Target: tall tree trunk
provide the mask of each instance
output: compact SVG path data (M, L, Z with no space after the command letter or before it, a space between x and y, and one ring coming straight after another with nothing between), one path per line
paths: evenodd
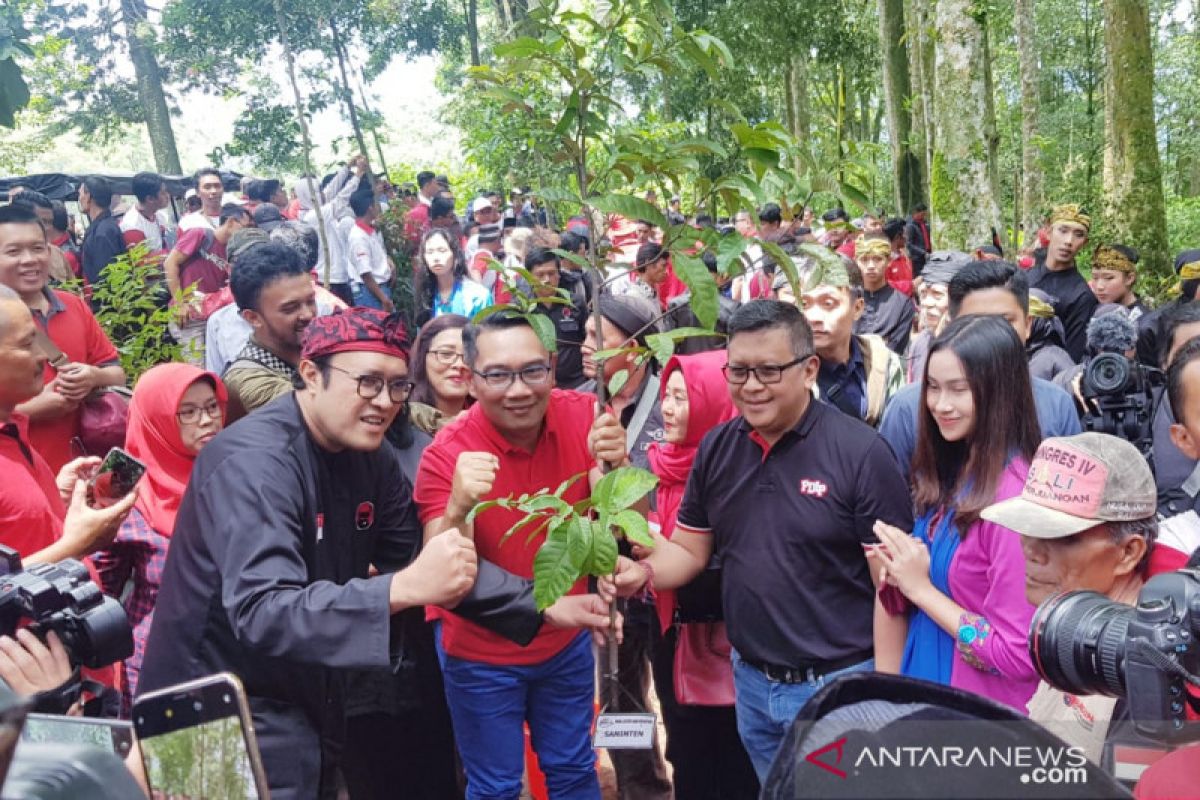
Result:
M1014 11L1020 70L1020 87L1022 130L1022 169L1020 201L1021 215L1019 219L1027 235L1031 235L1040 226L1043 204L1043 172L1041 158L1041 149L1038 142L1039 134L1038 115L1040 111L1039 72L1039 51L1037 47L1034 0L1015 0Z
M990 46L990 34L987 17L984 12L979 12L979 23L983 31L983 44L982 65L984 73L985 92L984 96L985 104L984 131L987 148L987 160L993 191L998 192L1001 185L998 168L1000 139L996 118L994 100L995 94L992 70L992 58ZM985 241L991 243L998 238L1001 248L1008 244L1001 212L993 236ZM999 210L999 193L995 199Z
M479 43L478 14L478 0L466 0L466 26L470 52L471 66L481 66Z
M927 202L930 196L930 178L932 170L935 128L933 117L935 106L935 93L934 45L931 33L933 24L931 0L910 0L911 20L907 27L912 44L909 49L910 68L913 85L912 107L914 151L921 161L922 196Z
M972 0L938 0L935 13L935 71L938 101L933 114L935 144L930 177L933 226L932 237L937 247L971 250L991 240L992 231L1001 229L1001 220L994 171L989 163L988 86L984 24L976 17Z
M811 128L811 111L808 86L809 80L807 61L803 53L795 52L789 57L786 88L788 95L788 107L793 110L794 117L788 129L803 149L809 149L809 135ZM798 174L803 172L803 159L797 154L794 168Z
M1154 109L1152 44L1147 0L1104 0L1104 38L1108 59L1105 82L1105 130L1103 208L1104 230L1112 239L1136 247L1141 255L1141 264L1158 274L1167 274L1170 269L1160 160L1157 145Z
M921 159L914 148L913 116L909 109L914 100L910 76L906 30L903 9L903 0L878 0L883 70L883 86L892 156L895 167L894 200L898 214L905 214L924 197Z
M334 20L330 18L329 25L332 36L341 82L341 93L347 109L349 119L360 153L366 156L368 149L363 134L354 100L353 90L349 80L346 65L347 56L343 39Z
M131 59L134 68L138 90L157 169L162 174L180 175L182 170L162 82L162 76L153 48L153 33L150 29L144 0L121 0L121 10L126 30Z

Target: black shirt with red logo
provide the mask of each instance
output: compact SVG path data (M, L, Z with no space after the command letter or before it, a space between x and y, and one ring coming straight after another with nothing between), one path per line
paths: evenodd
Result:
M872 650L873 587L862 545L878 541L871 528L878 519L911 532L912 507L908 488L886 443L874 429L815 399L797 425L770 448L741 417L711 430L701 444L678 515L679 527L714 534L714 551L721 561L724 614L730 640L745 660L784 666L798 666L843 660Z

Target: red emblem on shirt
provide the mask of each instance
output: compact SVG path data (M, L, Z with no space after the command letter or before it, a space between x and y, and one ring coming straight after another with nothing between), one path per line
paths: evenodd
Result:
M825 483L819 480L809 479L801 479L800 484L800 491L802 495L807 495L822 498L826 495L828 488Z
M356 529L360 531L366 530L373 526L374 522L374 504L368 501L359 504L356 510L355 519Z

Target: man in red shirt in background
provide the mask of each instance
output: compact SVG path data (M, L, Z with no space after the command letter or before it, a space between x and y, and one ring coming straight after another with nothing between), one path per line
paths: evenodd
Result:
M887 239L891 248L891 255L886 271L886 279L891 286L909 297L913 297L913 279L912 264L906 253L906 221L900 218L893 218L886 221L882 227L882 233Z
M463 330L465 361L472 372L472 391L478 402L443 430L424 453L414 491L427 541L453 528L474 539L479 557L524 578L531 578L534 555L545 534L526 544L522 535L501 544L501 537L522 516L517 512L492 507L468 523L467 516L479 502L556 486L584 472L593 484L601 477L598 462L627 464L625 433L611 414L594 419L595 398L577 392L554 389L554 361L525 318L500 313ZM518 798L522 788L524 723L528 724L550 795L558 800L600 800L590 733L593 718L594 666L591 641L581 626L601 630L607 627L607 605L599 596L583 594L587 582L581 579L565 596L544 612L544 624L529 643L515 644L445 609L432 609L440 621L437 642L455 734L467 777L468 798ZM572 504L589 496L589 484L578 480L566 492L563 499Z
M85 302L75 295L47 287L50 252L45 229L34 213L24 208L10 205L0 208L0 284L12 289L32 312L38 325L67 360L56 367L43 360L43 390L23 403L17 410L29 420L30 443L54 470L59 470L72 459L72 440L79 436L82 402L97 388L125 384L125 374L120 365L118 352L106 335Z

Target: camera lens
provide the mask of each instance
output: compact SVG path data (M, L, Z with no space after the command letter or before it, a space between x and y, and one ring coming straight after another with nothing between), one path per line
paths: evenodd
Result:
M1113 353L1100 353L1088 362L1085 374L1085 383L1098 395L1119 394L1123 393L1129 380L1131 372L1129 361L1123 356Z
M1134 607L1112 601L1097 592L1069 592L1052 597L1040 605L1031 624L1028 643L1031 660L1041 676L1052 685L1063 691L1075 694L1101 694L1120 697L1125 696L1126 633L1135 613Z

